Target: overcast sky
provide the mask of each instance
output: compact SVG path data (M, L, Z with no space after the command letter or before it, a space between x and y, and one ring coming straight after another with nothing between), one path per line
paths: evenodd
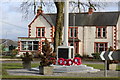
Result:
M16 1L7 0L7 1L0 2L0 38L8 39L17 40L18 37L27 37L28 35L28 28L27 30L28 26L27 26L30 22L30 20L31 22L34 16L29 17L28 19L25 19L21 16L23 16L23 12L20 10L20 6L21 2L19 0L18 2ZM102 8L98 10L98 8L96 12L101 12L105 11L103 12L108 11L106 12L111 11L118 11L118 5L117 3L119 1L120 1L120 0L117 0L117 2L115 2L114 2L116 0L113 0L114 1L113 2L109 2L108 2L107 6L104 7L104 9ZM50 12L46 7L44 10L45 13ZM109 0L111 1L112 1L112 0Z

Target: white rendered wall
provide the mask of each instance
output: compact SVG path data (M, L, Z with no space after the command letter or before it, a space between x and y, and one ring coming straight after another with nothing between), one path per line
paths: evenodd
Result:
M119 17L117 27L117 49L120 49L120 15Z
M89 27L85 26L84 29L84 55L88 55L94 52L94 48L95 36L96 27L88 26Z
M42 17L44 16L40 16L32 23L31 28L31 37L36 37L36 27L45 27L45 37L47 38L51 38L50 35L51 35L50 31L51 33L51 27L49 23Z
M112 26L107 26L107 39L96 39L96 26L84 26L84 28L83 30L83 26L79 26L78 31L78 38L82 41L78 44L81 44L79 46L80 50L79 48L79 53L82 55L91 55L89 54L94 53L94 43L97 42L108 42L108 47L111 46L113 46L113 31Z

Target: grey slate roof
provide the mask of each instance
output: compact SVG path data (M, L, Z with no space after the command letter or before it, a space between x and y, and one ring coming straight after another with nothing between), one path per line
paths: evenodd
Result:
M120 12L93 12L93 14L83 13L75 13L75 26L107 26L105 25L110 26L115 26L117 24L120 13ZM44 15L49 22L53 25L55 26L56 18L56 14L44 14ZM74 26L73 23L73 21L74 13L70 13L69 16L69 26Z
M56 16L56 14L47 14L49 15L44 14L43 15L50 23L50 24L55 26Z

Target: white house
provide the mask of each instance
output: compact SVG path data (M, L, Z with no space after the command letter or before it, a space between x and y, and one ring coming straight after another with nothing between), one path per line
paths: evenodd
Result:
M75 49L75 53L77 53L83 55L89 55L92 53L100 52L106 50L111 46L115 49L120 49L120 12L93 12L93 10L89 8L89 12L83 13L70 13L69 16L69 44L70 46L74 45ZM52 44L54 41L54 35L56 18L56 14L44 14L39 8L37 14L33 20L28 26L28 37L18 37L19 41L18 42L19 54L21 54L25 52L38 51L42 51L42 44L46 37Z

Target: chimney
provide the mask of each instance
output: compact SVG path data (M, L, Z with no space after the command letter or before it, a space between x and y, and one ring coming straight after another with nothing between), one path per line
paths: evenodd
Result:
M42 7L40 5L37 10L37 15L44 13L43 12Z
M89 8L88 13L88 14L92 14L93 12L93 8Z

